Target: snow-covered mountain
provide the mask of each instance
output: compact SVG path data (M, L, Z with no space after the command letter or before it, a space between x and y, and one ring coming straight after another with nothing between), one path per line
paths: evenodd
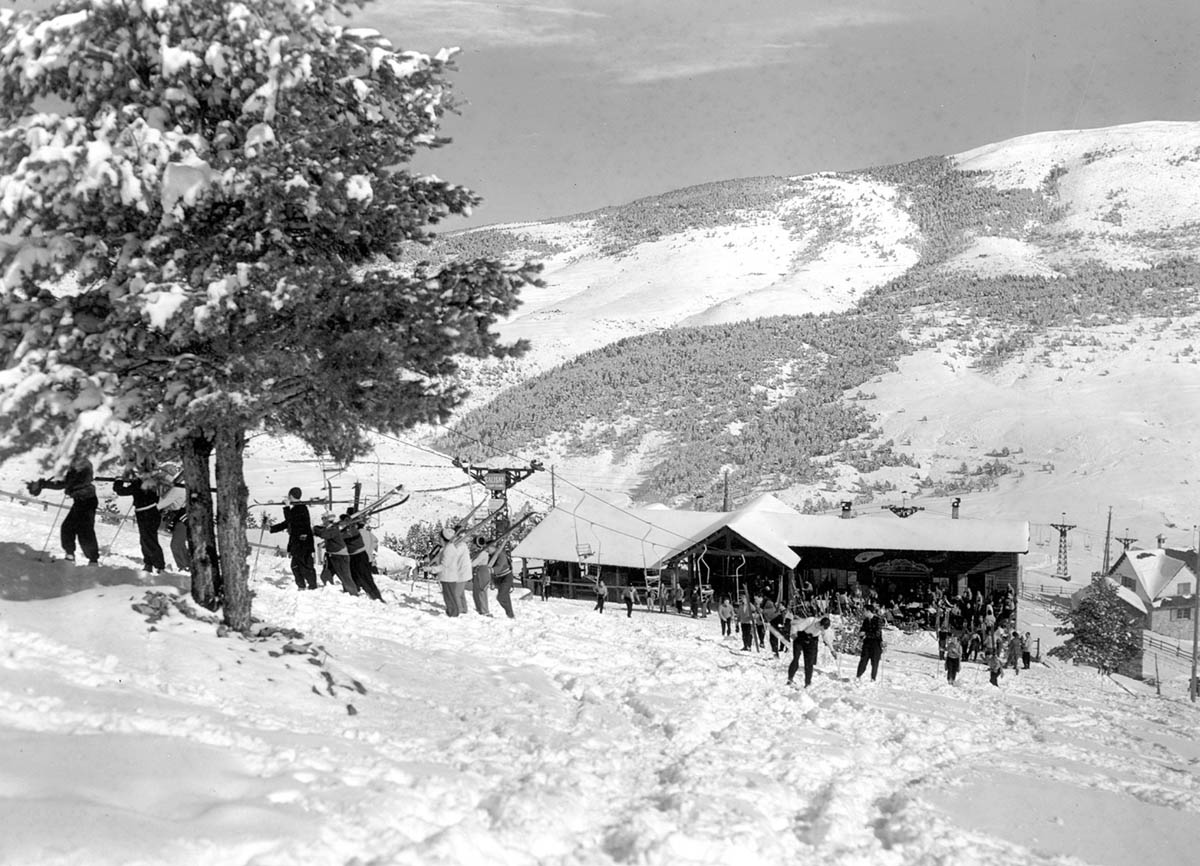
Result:
M534 346L522 371L539 370L616 339L663 328L849 309L868 289L881 285L915 265L929 241L914 220L903 189L880 178L883 171L737 180L703 185L575 217L481 228L454 237L455 247L473 244L514 258L529 256L544 262L545 288L524 290L524 307L502 328L507 337L529 339ZM1107 128L1037 133L982 147L949 158L956 169L975 173L975 184L1002 191L1041 190L1052 177L1051 218L998 229L995 234L972 232L969 245L945 262L945 268L983 274L1055 274L1092 261L1112 267L1141 267L1171 256L1200 254L1200 122L1148 122Z
M524 307L501 328L506 337L531 341L526 358L470 370L476 408L503 390L600 347L669 329L741 322L768 316L839 313L907 278L906 292L919 293L966 278L1049 277L1141 269L1200 253L1200 122L1151 122L1101 129L1038 133L944 158L862 171L718 182L561 220L489 227L446 238L447 249L543 260L545 288L526 290ZM845 466L815 484L784 483L776 492L791 503L831 504L877 485L876 504L931 495L914 484L916 476L942 476L964 463L974 467L1002 448L1021 453L994 489L969 491L970 509L1050 523L1067 510L1083 532L1102 533L1112 504L1115 528L1150 544L1160 532L1172 543L1187 544L1197 519L1192 486L1200 479L1195 428L1200 419L1200 378L1192 351L1200 293L1193 282L1179 291L1193 302L1169 316L1135 311L1112 320L1017 327L957 305L971 319L952 332L920 327L918 348L898 359L896 372L874 377L846 393L870 399L859 405L877 417L878 436L920 465L865 473ZM625 423L644 432L638 442L618 453L604 445L580 449L603 425L530 436L518 449L556 464L560 475L645 500L642 483L673 441L635 406ZM778 375L755 384L779 401L803 384L781 358ZM1025 347L982 369L977 361L999 341L1019 332ZM925 310L918 293L909 308Z

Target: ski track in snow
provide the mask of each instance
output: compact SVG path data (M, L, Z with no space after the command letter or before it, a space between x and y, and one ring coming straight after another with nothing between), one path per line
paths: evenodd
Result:
M1124 680L1132 694L1084 669L1040 665L991 687L981 663L966 663L956 687L945 683L933 636L890 633L878 684L853 679L857 658L821 656L811 689L786 687L787 655L740 651L740 636L720 639L718 620L611 607L601 616L586 601L537 600L517 591L517 619L479 617L445 618L437 585L381 578L387 605L325 589L297 593L283 560L269 556L253 579L256 614L268 625L297 629L304 637L215 638L215 625L171 611L155 624L130 608L147 590L139 585L97 586L48 600L0 602L0 741L10 759L0 773L0 863L107 863L688 864L765 863L800 857L838 864L977 863L1137 863L1139 852L1087 841L1119 826L1136 842L1135 816L1152 816L1160 852L1187 852L1200 800L1195 707ZM69 566L34 563L26 549L0 538L0 590ZM0 502L8 537L44 538L47 516ZM131 534L105 563L131 565L137 539ZM1053 618L1036 606L1023 612L1022 627Z

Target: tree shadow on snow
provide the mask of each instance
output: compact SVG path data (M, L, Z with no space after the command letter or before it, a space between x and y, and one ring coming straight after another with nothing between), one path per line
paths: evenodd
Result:
M175 574L147 575L135 568L100 565L78 565L63 560L43 561L41 552L21 542L0 542L0 599L7 601L27 601L59 598L99 586L171 586L185 591L190 590L190 576Z

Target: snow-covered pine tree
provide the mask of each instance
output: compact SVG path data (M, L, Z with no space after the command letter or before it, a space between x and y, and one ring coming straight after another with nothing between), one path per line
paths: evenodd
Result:
M537 270L483 259L438 267L403 260L402 244L427 240L429 227L451 213L466 214L477 199L469 190L405 170L417 148L439 147L438 122L451 105L446 80L450 51L431 56L396 49L374 31L340 25L358 4L328 0L65 0L44 11L0 12L0 456L44 448L60 467L77 451L133 458L179 452L196 509L209 508L207 455L215 455L218 539L224 583L224 619L235 630L250 626L242 455L247 430L291 432L343 460L364 449L366 429L394 430L445 417L461 399L455 356L501 356L524 347L501 345L490 326L517 306L517 291ZM219 602L203 552L192 593L208 607Z
M1048 654L1053 657L1069 660L1096 667L1103 676L1118 670L1122 664L1134 658L1141 650L1141 632L1138 615L1120 599L1115 585L1104 576L1096 576L1075 609L1054 614L1065 624L1055 628L1055 634L1068 636L1064 644L1050 649Z

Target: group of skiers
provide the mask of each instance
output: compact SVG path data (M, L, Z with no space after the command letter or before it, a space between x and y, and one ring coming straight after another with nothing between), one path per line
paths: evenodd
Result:
M496 588L497 600L508 618L515 618L511 597L514 577L505 538L475 537L473 544L475 551L473 555L461 530L448 525L441 532L442 544L440 550L434 552L422 567L426 571L437 576L441 586L445 611L450 618L470 613L466 595L467 588L470 584L473 605L476 613L485 616L492 616L489 609L488 590L493 584Z
M131 470L120 478L96 479L91 461L85 457L79 456L72 460L63 478L38 479L27 484L28 493L37 497L43 489L62 490L72 503L60 526L60 541L64 560L74 562L77 549L81 552L89 565L98 565L101 553L95 533L95 521L99 506L96 481L109 481L117 497L129 496L138 530L144 571L159 575L167 569L165 557L158 535L164 524L172 534L171 548L176 568L187 569L190 561L185 519L186 503L183 488L160 470L144 471Z
M283 510L283 521L273 522L268 514L264 514L264 523L272 534L286 530L288 537L287 551L294 580L299 590L314 590L320 585L332 585L336 579L344 592L354 595L364 593L373 600L384 601L374 579L373 556L376 544L367 520L352 509L347 509L340 517L331 510L324 511L319 525L313 526L308 506L299 487L293 487L288 491ZM319 585L315 562L316 538L321 539L324 551Z
M989 669L991 684L997 686L1004 669L1011 666L1017 675L1022 669L1029 670L1031 658L1031 633L1026 631L1022 636L1015 628L1009 632L998 631L963 633L951 632L943 642L939 634L939 658L944 659L948 682L954 683L963 661L969 661L982 655L984 663Z

